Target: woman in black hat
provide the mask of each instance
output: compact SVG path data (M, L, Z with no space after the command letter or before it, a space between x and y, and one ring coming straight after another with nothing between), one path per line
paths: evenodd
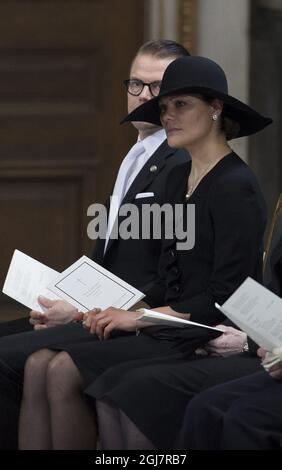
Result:
M176 148L184 147L191 154L191 163L177 167L171 175L171 193L168 187L168 199L178 202L186 201L190 204L195 204L196 214L196 243L192 252L177 252L177 270L181 265L182 284L188 295L182 302L170 300L169 305L176 312L190 312L192 320L208 323L210 318L215 318L212 314L215 298L226 298L229 288L234 290L242 281L250 267L248 257L253 249L258 262L255 278L260 271L261 249L257 237L263 216L262 201L252 172L232 150L228 144L229 140L254 133L268 125L271 121L228 94L227 82L224 72L215 62L203 57L191 57L174 61L167 69L164 76L159 97L137 109L126 120L143 120L164 125L169 145ZM124 367L106 373L87 390L98 399L98 409L101 434L106 448L117 447L130 449L139 448L171 448L174 444L180 427L187 402L200 390L229 379L239 377L259 370L260 362L256 354L256 345L253 344L254 356L240 355L229 358L213 357L175 363L145 365L125 371ZM169 259L170 249L175 247L166 240L163 257L167 263L165 269L168 286L177 287L177 280L172 274L175 264ZM198 295L191 296L191 289L195 287ZM180 190L175 194L176 181ZM145 406L139 405L140 395ZM119 405L120 410L114 407L114 403Z
M226 78L221 68L209 59L196 57L175 60L165 72L159 97L143 105L128 116L127 120L146 121L164 125L170 146L187 148L191 155L191 162L177 167L171 174L169 185L166 189L168 202L182 205L184 224L187 224L187 204L195 204L195 244L184 250L177 238L164 239L159 282L155 282L147 299L150 306L166 313L213 326L223 319L213 304L224 302L248 275L260 281L263 249L262 244L265 221L264 203L256 180L250 169L230 148L227 142L228 138L251 134L261 129L271 122L228 94ZM171 446L179 427L183 408L187 401L185 393L171 401L169 392L167 399L162 380L158 383L158 368L171 364L175 367L187 365L187 359L196 347L211 338L209 331L198 327L180 328L137 323L138 313L111 308L89 316L88 327L92 323L92 332L105 341L100 342L89 339L85 343L62 345L56 349L64 352L40 351L32 355L26 363L24 393L20 424L20 448L31 448L39 423L42 437L41 448L80 448L77 437L80 426L84 427L83 436L89 436L83 447L88 449L95 435L95 423L82 392L93 398L100 399L106 397L112 399L157 447L164 448ZM37 429L33 424L34 399L36 399ZM136 324L142 333L135 336ZM152 369L155 373L156 381L152 381ZM136 380L141 387L135 387Z

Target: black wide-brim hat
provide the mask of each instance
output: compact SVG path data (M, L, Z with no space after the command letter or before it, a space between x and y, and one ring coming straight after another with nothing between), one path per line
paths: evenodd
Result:
M128 115L122 122L133 121L139 121L148 122L160 126L162 125L160 119L159 98L164 96L184 94L200 94L219 99L224 102L223 115L228 117L238 123L240 127L236 137L243 137L257 132L273 122L271 119L262 115L244 103L228 94L228 86L225 74L221 67L216 63L210 59L198 56L185 56L177 59L169 64L164 74L159 95L140 106Z

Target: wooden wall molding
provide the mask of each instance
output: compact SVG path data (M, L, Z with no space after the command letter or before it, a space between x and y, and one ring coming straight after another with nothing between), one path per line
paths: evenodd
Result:
M1 261L0 284L3 284L14 249L18 249L59 271L64 269L83 254L90 255L95 244L87 238L87 226L90 221L87 215L87 207L97 200L98 187L97 162L85 159L80 162L68 161L42 161L38 162L30 161L0 161L0 212L1 228L0 235ZM14 313L22 310L2 294L0 298L0 320L2 310L12 309Z
M179 41L192 53L196 53L197 47L197 42L196 44L197 36L197 0L179 0L178 26L179 37Z
M68 115L94 115L97 109L99 98L98 68L99 58L95 49L85 51L65 50L52 50L46 51L35 50L23 51L1 51L0 60L0 117L32 115L37 114L42 116L67 114Z

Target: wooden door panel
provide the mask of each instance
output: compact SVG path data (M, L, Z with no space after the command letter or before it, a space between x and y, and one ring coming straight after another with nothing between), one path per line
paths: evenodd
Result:
M1 222L0 245L0 283L4 280L13 250L18 248L60 271L84 253L89 254L94 244L87 237L87 206L94 202L102 202L111 187L119 164L133 139L134 133L130 125L120 126L120 119L126 112L126 95L121 82L127 77L131 60L143 40L144 2L105 0L8 0L0 0L0 218ZM5 312L18 311L18 305L8 301L7 297L0 295L0 320L6 318Z
M114 17L120 8L117 4L116 0L75 0L77 1L66 0L1 0L0 5L1 9L0 22L0 47L28 49L36 49L57 48L59 44L62 48L86 48L92 45L93 43L98 44L103 40L105 32L105 19L107 18L110 25L117 20L118 16ZM127 0L124 3L125 8L129 2Z
M96 175L96 165L91 161L81 161L79 166L73 161L65 161L63 165L49 161L42 161L38 167L32 162L23 162L22 165L0 162L0 204L1 226L0 236L1 256L0 285L3 285L7 269L15 248L20 250L59 271L64 269L84 253L90 255L93 248L92 243L86 236L87 218L87 208L92 201L89 197L90 193L90 187L95 187ZM11 304L6 296L0 294L0 312L10 312L12 306L18 312L25 311L17 305Z

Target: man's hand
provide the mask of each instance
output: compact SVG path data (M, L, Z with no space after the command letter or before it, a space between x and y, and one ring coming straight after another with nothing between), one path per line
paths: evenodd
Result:
M44 313L38 311L32 310L30 313L30 322L34 327L35 330L43 329L49 327L66 324L80 318L80 315L77 308L74 307L67 302L62 300L51 300L46 298L42 296L38 296L38 303L44 307Z
M210 341L205 345L204 349L210 354L216 356L230 356L235 354L242 353L243 347L246 343L247 337L246 333L235 328L223 325L218 325L215 327L225 330L223 334L217 338Z
M265 359L266 353L267 355L267 350L261 347L259 348L258 348L257 352L257 356L261 358L261 359Z
M257 351L257 355L262 359L262 365L267 367L265 367L265 368L273 379L277 380L281 380L282 378L282 358L281 351L280 353L281 348L277 348L273 350L272 354L270 353L266 350L260 347ZM268 361L271 361L276 363L272 366L271 363L268 366ZM279 357L275 358L275 353L279 353ZM278 360L280 356L281 360ZM272 360L274 359L276 360L274 361Z
M99 308L94 308L83 314L83 327L87 329L92 333L93 333L92 329L91 331L92 323L94 324L94 320L97 314L101 312L101 309Z
M102 311L99 309L94 309L86 314L86 318L84 321L84 326L89 329L91 333L95 334L101 339L108 339L112 330L135 331L136 329L136 321L140 314L139 312L127 311L111 307Z
M274 366L269 371L270 376L274 379L277 380L281 380L282 378L282 363L281 363Z

